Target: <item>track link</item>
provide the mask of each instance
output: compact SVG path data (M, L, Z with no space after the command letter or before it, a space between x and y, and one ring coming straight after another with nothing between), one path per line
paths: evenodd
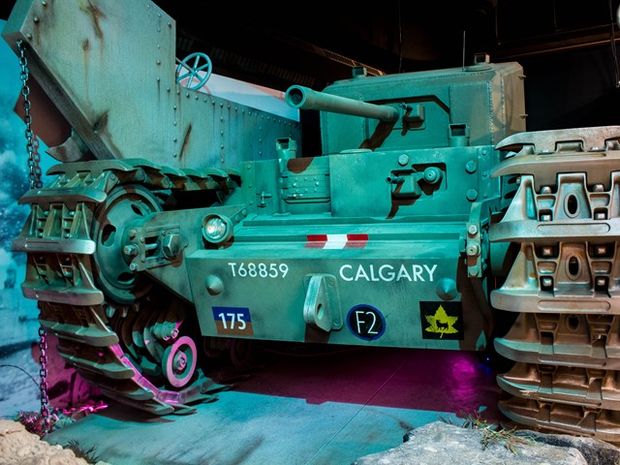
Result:
M519 187L502 221L490 228L491 241L508 241L520 244L520 251L502 287L492 292L490 300L496 309L519 313L514 325L504 337L495 340L496 351L517 363L509 372L498 376L498 384L507 394L499 409L511 420L531 427L573 434L589 435L614 443L620 442L620 265L618 258L620 235L620 128L615 127L517 134L497 144L500 149L515 149L519 152L499 166L494 175L519 176Z

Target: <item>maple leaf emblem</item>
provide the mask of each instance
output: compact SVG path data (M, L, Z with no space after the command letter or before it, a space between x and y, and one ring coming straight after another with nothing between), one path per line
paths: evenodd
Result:
M454 334L459 331L454 327L459 317L453 317L448 315L442 305L440 305L434 315L425 316L426 321L430 326L426 327L424 331L431 333L440 334L440 338L442 338L444 334Z

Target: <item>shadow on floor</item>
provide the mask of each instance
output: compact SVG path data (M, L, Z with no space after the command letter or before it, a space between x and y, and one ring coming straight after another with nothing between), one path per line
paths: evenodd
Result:
M233 390L220 393L217 402L197 405L194 415L153 418L114 403L107 411L90 416L49 436L50 442L64 444L72 440L85 447L95 445L99 457L115 465L200 465L265 465L347 465L359 457L399 445L408 430L442 418L458 422L455 414L481 411L489 420L498 417L495 406L498 394L493 374L475 353L429 350L305 347L269 345L264 348ZM213 364L213 372L228 378L240 376Z

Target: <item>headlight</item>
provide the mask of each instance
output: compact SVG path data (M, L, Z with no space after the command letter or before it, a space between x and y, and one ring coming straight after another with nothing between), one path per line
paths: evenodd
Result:
M203 236L208 242L215 243L219 243L224 242L229 239L232 235L233 230L232 223L228 218L213 214L214 215L208 215L203 221Z

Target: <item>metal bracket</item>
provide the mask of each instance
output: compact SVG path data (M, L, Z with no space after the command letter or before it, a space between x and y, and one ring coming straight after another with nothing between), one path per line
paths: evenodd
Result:
M420 197L423 192L422 188L432 186L438 187L443 179L444 175L443 171L439 168L435 166L428 166L422 171L417 171L414 169L408 168L392 170L387 180L391 185L391 194L393 199L415 199Z
M306 287L306 295L303 308L303 314L305 322L322 330L328 332L342 328L343 322L342 313L337 288L337 280L333 275L323 274L314 274L312 275L307 275L304 279Z
M420 197L422 193L421 187L419 184L422 174L412 169L404 169L402 170L394 170L388 178L388 182L391 184L391 194L393 198L405 198L414 199Z
M482 278L486 269L489 258L489 244L487 232L490 221L491 211L497 209L498 203L498 198L492 199L473 203L471 209L466 232L465 249L468 277L473 278Z
M175 263L182 260L182 251L188 245L187 240L180 235L180 225L166 225L160 226L141 228L131 228L129 232L129 240L123 249L123 253L129 257L133 257L129 266L132 271L143 271L148 269Z

